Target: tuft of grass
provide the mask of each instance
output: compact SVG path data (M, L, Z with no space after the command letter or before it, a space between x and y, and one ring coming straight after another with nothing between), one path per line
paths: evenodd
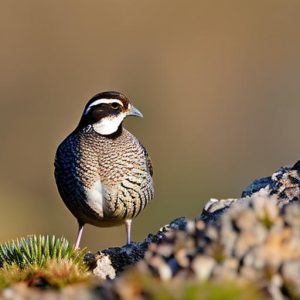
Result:
M47 281L52 287L61 288L67 285L72 284L84 282L87 283L91 282L92 278L92 274L88 271L85 265L84 270L80 265L73 262L67 259L63 259L61 260L50 260L46 265L44 271L44 275Z
M0 289L2 289L6 287L11 285L13 283L24 281L28 278L28 270L20 270L20 268L18 266L14 265L4 265L0 270Z
M22 238L0 245L0 266L9 265L15 265L21 268L36 266L43 267L51 259L55 259L59 260L64 259L68 259L76 263L83 264L83 258L86 252L85 249L79 251L74 249L66 239L62 237L60 238L39 235L39 236L33 235L26 238Z
M26 238L22 238L0 245L0 289L8 286L17 282L23 281L27 282L29 286L48 287L60 288L69 284L81 282L87 282L91 277L83 258L86 253L86 249L80 250L75 250L73 246L63 237L59 238L52 236L33 235Z

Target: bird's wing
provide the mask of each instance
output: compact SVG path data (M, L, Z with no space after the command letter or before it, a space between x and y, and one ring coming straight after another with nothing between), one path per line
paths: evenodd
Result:
M147 164L148 169L151 176L153 176L153 168L152 161L145 147L140 143L141 146L144 152Z

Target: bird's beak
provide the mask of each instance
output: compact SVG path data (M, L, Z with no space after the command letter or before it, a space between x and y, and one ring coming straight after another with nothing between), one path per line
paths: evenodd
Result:
M132 116L143 117L143 114L136 108L132 105L131 104L130 108L127 113L126 116Z

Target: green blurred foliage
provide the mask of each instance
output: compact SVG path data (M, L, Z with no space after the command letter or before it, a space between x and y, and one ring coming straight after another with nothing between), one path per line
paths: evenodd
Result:
M262 290L251 282L245 283L228 281L222 282L214 281L197 281L190 278L184 278L167 281L162 281L148 274L148 275L130 271L125 273L111 285L113 285L112 290L121 299L144 299L167 300L207 300L228 300L248 300L255 299L257 300L264 299Z
M97 92L107 90L119 90L126 94L145 116L142 120L128 119L125 124L146 146L153 160L156 188L156 198L133 224L133 237L137 240L154 231L177 216L195 216L210 197L238 197L244 186L254 178L270 174L280 166L297 161L300 143L297 132L300 107L300 70L299 1L267 0L239 1L176 1L99 0L81 1L77 0L47 1L32 0L22 1L1 1L0 20L1 45L0 50L0 140L0 203L1 207L0 242L33 233L64 235L70 240L75 240L77 223L62 202L57 192L53 176L53 161L57 145L77 124L86 101ZM124 228L101 229L87 226L81 244L93 250L123 244L125 240Z

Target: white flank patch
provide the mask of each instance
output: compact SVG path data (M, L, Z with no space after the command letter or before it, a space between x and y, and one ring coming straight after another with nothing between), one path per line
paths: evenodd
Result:
M94 106L105 103L106 104L110 104L116 102L122 106L123 106L122 100L121 102L119 99L108 99L102 98L104 99L98 99L91 103L86 109L84 113L85 114L87 114L93 106Z
M103 215L104 196L104 192L102 184L100 180L99 180L95 182L91 189L89 189L86 191L87 201L90 207L102 217Z
M92 125L95 131L100 134L103 135L108 135L112 134L117 131L118 128L126 116L126 114L124 113L120 113L119 115L115 117L111 117L111 116L103 118L99 121L96 123Z

